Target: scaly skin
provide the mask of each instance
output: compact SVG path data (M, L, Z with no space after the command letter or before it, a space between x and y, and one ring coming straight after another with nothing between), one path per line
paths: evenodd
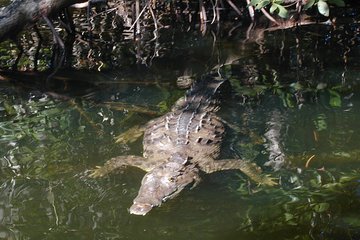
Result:
M162 202L175 196L185 187L189 184L194 183L195 186L200 180L198 169L193 165L189 165L185 166L179 163L175 162L165 162L151 171L145 175L141 183L141 187L137 196L133 201L133 204L130 208L130 213L138 215L144 215L148 212L155 206L160 206Z
M130 208L130 214L145 215L154 207L175 196L191 183L195 185L199 182L199 171L210 173L223 170L238 169L258 183L271 186L276 185L275 180L261 173L261 169L252 163L238 159L216 160L219 156L221 143L224 133L224 127L222 122L215 114L217 109L214 96L218 88L223 84L224 80L211 76L197 82L184 98L179 99L175 104L171 112L151 121L144 127L134 127L130 129L130 135L138 137L140 132L144 130L143 147L143 157L129 156L119 156L108 161L104 166L93 171L92 177L104 176L115 169L130 165L140 168L147 172L143 179L138 194ZM131 141L126 133L119 137L120 141Z

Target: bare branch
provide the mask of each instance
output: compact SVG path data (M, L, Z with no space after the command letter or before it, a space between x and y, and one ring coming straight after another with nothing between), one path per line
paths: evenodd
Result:
M5 7L0 9L0 41L9 38L14 39L18 33L26 27L32 25L44 17L50 16L73 4L84 2L86 0L42 0L38 1L34 0L14 0L12 3Z

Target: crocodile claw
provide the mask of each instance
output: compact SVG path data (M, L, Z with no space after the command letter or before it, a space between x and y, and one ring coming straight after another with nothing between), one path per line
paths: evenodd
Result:
M95 166L95 169L90 170L90 172L89 177L94 178L99 178L104 176L108 174L109 172L106 166Z
M264 175L260 178L262 179L258 182L260 184L258 185L274 186L278 185L278 178L269 177L272 175Z

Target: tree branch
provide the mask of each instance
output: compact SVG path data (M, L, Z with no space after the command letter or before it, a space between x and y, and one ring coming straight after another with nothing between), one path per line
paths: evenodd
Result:
M30 26L34 24L43 17L48 17L57 13L63 9L73 4L84 2L87 0L15 0L7 6L0 9L0 42L8 38L14 39L20 31L22 31L25 27Z

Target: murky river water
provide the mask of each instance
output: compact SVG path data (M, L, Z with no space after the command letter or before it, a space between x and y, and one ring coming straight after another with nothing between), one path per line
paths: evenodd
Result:
M0 239L360 239L360 147L359 42L359 25L341 25L339 31L327 26L304 28L299 32L287 31L267 32L264 38L244 41L243 31L234 31L232 36L216 41L210 36L174 45L174 58L155 60L150 68L135 66L124 71L114 70L103 72L62 72L60 77L37 86L40 75L8 74L9 81L0 81ZM126 145L116 144L114 138L136 124L143 124L166 111L186 91L176 87L176 78L185 73L200 75L212 68L220 68L230 81L232 87L225 90L219 114L228 124L223 156L241 157L262 166L265 172L278 179L280 185L273 187L256 186L237 170L205 175L198 187L184 191L178 196L143 217L129 215L128 209L137 193L144 172L133 168L98 179L88 178L89 170L117 155L142 155L141 140Z

